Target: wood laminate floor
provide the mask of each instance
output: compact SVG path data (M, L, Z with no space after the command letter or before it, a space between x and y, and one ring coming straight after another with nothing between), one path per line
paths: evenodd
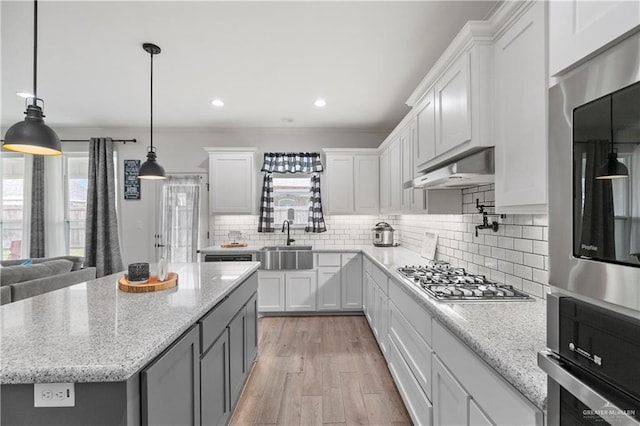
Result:
M364 316L304 316L300 317L264 317L259 320L259 355L231 421L231 425L319 425L323 424L344 425L410 425L411 421L387 367L386 363Z

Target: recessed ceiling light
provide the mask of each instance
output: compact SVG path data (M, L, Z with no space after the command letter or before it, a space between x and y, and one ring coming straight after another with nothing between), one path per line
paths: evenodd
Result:
M322 108L326 106L326 102L324 99L320 98L319 98L315 100L314 105L319 108Z
M23 98L33 98L34 96L33 94L25 92L16 92L16 95Z
M217 107L221 107L224 106L224 101L220 99L213 99L211 102L212 105Z

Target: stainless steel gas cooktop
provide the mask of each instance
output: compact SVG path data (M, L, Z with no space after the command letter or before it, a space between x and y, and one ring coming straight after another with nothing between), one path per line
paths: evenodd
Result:
M424 266L405 266L397 269L402 276L420 286L424 291L437 300L445 302L488 301L514 301L533 300L530 296L514 288L510 285L496 283L481 275L469 274L464 268L454 267L444 262L437 262L432 265Z

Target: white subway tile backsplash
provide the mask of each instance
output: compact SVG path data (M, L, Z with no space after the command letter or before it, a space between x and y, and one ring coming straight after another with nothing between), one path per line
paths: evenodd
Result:
M514 239L509 237L499 237L498 240L498 247L499 247L507 249L513 249L514 243Z
M532 246L533 248L532 240L517 239L515 240L514 241L514 250L522 252L531 252L533 251Z
M538 226L525 226L522 230L522 237L527 239L531 239L542 240L543 238L543 228Z
M532 278L532 268L527 266L514 264L514 275L515 275L522 278L531 280Z
M530 266L534 268L543 269L544 267L544 260L543 256L534 254L524 253L524 264L528 266Z
M533 241L533 253L541 255L548 255L548 242L546 241Z
M524 262L523 259L523 253L519 251L511 250L506 250L506 260L515 263L521 264Z

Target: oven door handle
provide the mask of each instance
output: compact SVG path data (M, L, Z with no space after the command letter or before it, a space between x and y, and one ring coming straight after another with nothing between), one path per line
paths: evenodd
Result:
M538 353L538 366L553 380L565 389L592 410L596 411L611 412L615 412L617 420L623 420L625 425L629 425L640 426L640 422L636 419L628 415L626 410L620 408L614 403L603 396L599 392L583 382L564 368L561 363L554 354L548 351L542 351Z

